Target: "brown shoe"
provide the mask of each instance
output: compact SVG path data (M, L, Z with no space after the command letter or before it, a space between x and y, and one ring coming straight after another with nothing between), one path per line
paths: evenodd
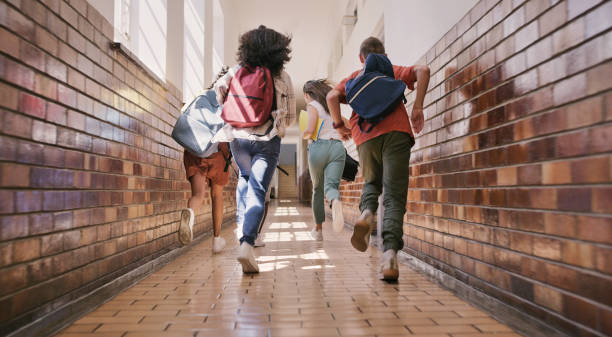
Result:
M389 249L384 252L382 257L381 262L379 273L379 279L387 281L397 281L399 276L399 272L397 260L397 254L395 250Z
M362 213L358 220L356 222L354 226L353 234L351 238L351 243L353 247L359 251L364 252L367 250L369 244L370 238L370 234L373 226L374 220L374 215L370 210L366 209Z

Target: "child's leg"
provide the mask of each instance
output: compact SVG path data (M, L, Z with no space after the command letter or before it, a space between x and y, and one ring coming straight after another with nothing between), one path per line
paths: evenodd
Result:
M211 194L212 204L212 214L213 220L214 236L217 237L220 235L221 225L223 218L223 190L224 186L216 184L211 184L210 190Z
M313 188L311 205L317 230L322 229L322 224L325 220L324 199L324 173L327 156L327 149L322 142L315 142L310 145L308 153L308 161L310 174Z
M325 184L324 182L325 195L328 201L330 201L341 198L338 190L341 180L344 168L346 152L342 143L338 141L334 141L331 145L329 151L329 162L325 168L324 174Z
M197 209L202 205L204 197L205 190L206 178L202 175L198 173L194 175L189 179L191 186L192 191L192 195L188 201L188 207L195 211Z
M384 251L391 249L397 251L403 249L403 219L406 209L407 194L409 179L409 170L410 150L414 143L409 134L400 132L392 132L383 136L384 144L382 149L383 165L383 184L384 188L383 203L385 208L383 217L382 232Z
M367 209L374 213L377 211L378 205L378 198L382 191L383 173L382 152L383 136L380 136L362 143L358 146L359 162L362 169L362 175L364 179L364 184L362 190L359 207L361 212L363 212Z
M253 246L256 239L259 226L263 218L264 209L265 205L266 193L277 165L280 151L280 138L276 137L269 141L254 142L252 152L255 153L251 162L251 168L246 199L246 210L244 218L243 232L243 236L240 241L242 242L246 241L249 245Z

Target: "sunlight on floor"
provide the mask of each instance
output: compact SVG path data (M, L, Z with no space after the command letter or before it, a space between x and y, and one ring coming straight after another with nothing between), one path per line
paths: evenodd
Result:
M275 211L274 216L285 216L296 215L300 215L296 207L277 207Z
M304 222L275 222L270 224L269 229L289 229L293 228L298 229L308 228L307 224Z

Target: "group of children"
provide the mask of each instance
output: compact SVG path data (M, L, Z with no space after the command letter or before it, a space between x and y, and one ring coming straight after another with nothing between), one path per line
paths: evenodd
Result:
M353 112L350 120L343 119L340 113L340 103L352 103L354 96L347 101L347 82L357 78L367 69L357 70L333 88L323 80L307 81L303 88L304 97L307 105L308 125L302 134L305 140L310 138L320 120L324 121L315 139L308 147L308 163L313 186L312 205L315 226L311 232L314 239L323 241L322 226L325 219L325 198L332 209L332 224L335 231L341 231L344 225L342 205L338 189L345 163L346 153L342 141L352 138L357 146L364 184L359 206L361 215L355 223L351 243L358 251L367 251L371 232L374 227L379 195L383 194L384 209L382 231L384 250L379 272L381 279L394 280L398 279L397 252L403 248L403 222L408 188L410 151L414 143L414 133L419 133L423 127L423 102L429 80L429 69L425 66L392 66L394 80L401 81L411 90L416 90L416 97L409 116L404 104L392 104L376 122L361 118L362 114ZM219 144L219 151L208 158L198 158L186 151L184 159L186 174L191 184L192 196L188 202L188 208L182 212L179 236L181 243L188 244L193 238L194 209L201 207L206 181L210 187L214 229L213 252L221 252L226 242L219 236L223 214L222 191L230 176L226 164L231 152L239 169L239 178L236 190L237 222L242 231L237 259L246 273L258 272L259 268L252 249L258 244L258 231L263 223L267 206L266 195L279 158L281 140L286 129L296 121L295 99L291 79L283 67L289 60L291 38L263 26L241 35L238 53L238 65L216 80L214 87L219 103L229 99L256 99L258 104L266 99L235 93L236 77L244 76L240 69L267 69L273 80L273 100L269 119L257 125L240 127L227 123L214 138ZM379 55L386 59L384 46L378 38L370 37L362 42L359 52L359 58L363 65L371 54ZM372 80L359 90L355 96L359 95Z

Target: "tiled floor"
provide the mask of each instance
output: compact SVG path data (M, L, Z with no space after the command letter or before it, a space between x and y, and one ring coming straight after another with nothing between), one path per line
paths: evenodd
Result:
M256 248L260 268L259 275L243 275L239 263L234 259L238 244L231 229L222 232L229 245L221 255L211 255L211 239L202 242L173 262L145 279L64 330L59 336L107 336L111 337L154 336L400 336L406 335L439 336L519 336L486 314L463 301L405 266L400 265L400 281L396 284L388 284L378 280L376 274L380 252L371 247L365 254L351 248L348 230L337 235L327 225L323 242L313 241L309 234L312 223L310 209L286 200L270 210L265 233L266 248Z

